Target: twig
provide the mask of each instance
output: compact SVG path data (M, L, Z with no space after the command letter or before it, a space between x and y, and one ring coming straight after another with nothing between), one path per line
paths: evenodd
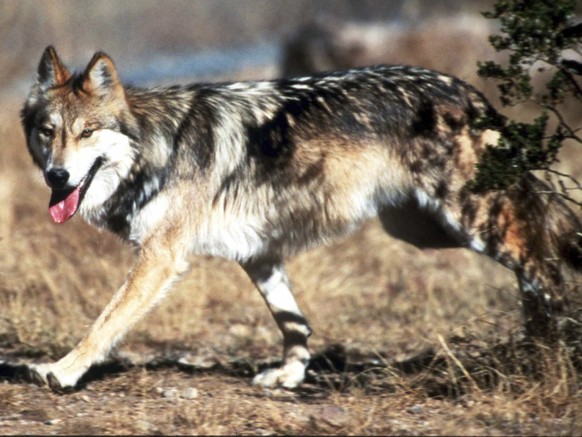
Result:
M567 124L561 112L556 108L552 106L548 105L539 105L543 108L553 113L559 121L559 125L569 132L569 138L577 142L582 143L582 139L576 133L579 129L574 130Z
M561 172L557 170L549 168L545 168L544 170L557 176L562 177L563 177L570 180L571 182L575 184L578 189L582 189L582 184L573 176L569 174Z
M451 359L460 369L465 376L472 384L474 389L480 392L481 391L476 382L462 364L456 357L452 352L446 343L443 337L439 333L438 339L446 353Z

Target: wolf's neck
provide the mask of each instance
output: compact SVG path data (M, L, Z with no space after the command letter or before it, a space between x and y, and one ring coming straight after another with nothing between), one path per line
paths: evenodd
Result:
M137 121L142 134L149 134L154 130L159 131L168 136L174 136L180 126L180 122L187 118L191 106L196 94L196 92L190 88L180 87L156 88L148 89L128 87L126 90L126 97L130 111Z

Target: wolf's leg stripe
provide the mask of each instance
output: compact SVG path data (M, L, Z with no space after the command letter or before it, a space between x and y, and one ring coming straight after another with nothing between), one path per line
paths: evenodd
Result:
M307 340L312 332L307 323L306 319L301 312L293 296L287 275L281 263L269 261L259 261L243 265L243 267L253 281L263 297L283 335L284 339L283 364L281 368L269 370L256 376L252 383L266 387L279 386L290 388L296 387L303 381L310 356L307 346Z

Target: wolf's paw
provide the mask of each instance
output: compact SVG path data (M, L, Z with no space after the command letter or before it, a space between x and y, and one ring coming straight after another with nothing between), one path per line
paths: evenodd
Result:
M28 377L30 381L38 385L47 385L54 393L61 394L68 393L73 391L77 381L77 379L68 378L64 375L59 376L59 370L55 364L41 364L37 365L33 364L28 366Z
M291 389L295 388L301 384L305 377L305 373L306 365L299 361L294 361L296 362L289 363L279 368L273 369L269 369L255 376L252 382L255 385L265 388L271 388L282 387L287 389Z

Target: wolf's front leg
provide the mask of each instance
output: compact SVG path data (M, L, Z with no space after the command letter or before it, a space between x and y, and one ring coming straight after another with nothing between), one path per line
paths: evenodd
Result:
M312 332L298 306L291 291L288 278L282 263L269 260L260 260L244 264L243 267L253 281L263 297L283 335L284 342L283 363L281 367L276 369L270 369L256 376L252 384L268 387L281 386L287 388L293 388L299 385L305 378L305 373L310 357L306 342Z
M139 258L124 284L117 292L80 343L69 353L57 362L30 366L31 376L35 381L47 383L54 392L62 392L74 387L90 366L105 359L108 353L115 343L163 297L175 279L188 267L182 256L178 255L176 251L151 244L142 247Z

